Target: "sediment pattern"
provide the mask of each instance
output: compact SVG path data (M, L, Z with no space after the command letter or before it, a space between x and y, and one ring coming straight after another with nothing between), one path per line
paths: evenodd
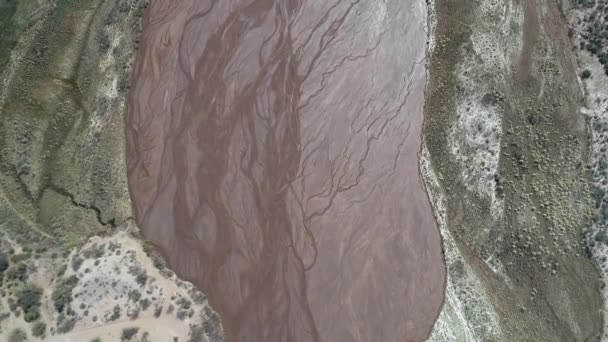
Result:
M147 15L131 93L127 132L129 184L137 220L147 237L160 247L177 273L199 284L220 314L228 341L419 341L427 337L442 304L445 278L439 235L418 169L425 80L426 7L423 1L188 1L175 2L153 1Z

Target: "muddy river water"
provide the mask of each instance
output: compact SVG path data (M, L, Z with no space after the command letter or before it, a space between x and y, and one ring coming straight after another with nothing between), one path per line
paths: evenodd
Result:
M425 86L426 7L423 0L171 0L153 0L147 11L130 94L127 132L129 184L136 218L146 237L160 248L177 274L192 281L205 292L222 318L227 341L420 341L428 335L442 304L445 275L439 235L418 169Z

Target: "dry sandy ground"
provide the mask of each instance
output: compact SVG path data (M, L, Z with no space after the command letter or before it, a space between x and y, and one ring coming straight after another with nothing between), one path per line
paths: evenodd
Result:
M207 330L201 336L201 341L218 341L221 334L218 318L208 305L206 298L189 283L177 279L173 272L155 267L155 261L145 254L141 241L124 232L119 232L113 236L91 238L82 248L73 252L64 264L69 266L62 277L57 276L58 262L42 258L34 262L36 271L31 273L29 277L30 281L44 290L41 308L42 320L47 323L48 331L43 341L89 341L98 337L103 341L120 341L124 329L139 328L138 333L133 337L133 341L174 341L175 337L180 341L185 341L192 336L194 329ZM78 278L78 284L74 287L70 306L74 312L75 325L68 333L58 333L60 316L55 309L51 297L59 280L73 275ZM20 317L12 315L0 323L0 341L6 341L15 328L20 328L29 333L31 326ZM114 307L120 308L120 317L116 319L112 317ZM7 312L6 298L2 298L2 312ZM82 260L80 266L74 272L74 260ZM99 251L101 247L104 251L102 256ZM90 253L98 253L92 257Z

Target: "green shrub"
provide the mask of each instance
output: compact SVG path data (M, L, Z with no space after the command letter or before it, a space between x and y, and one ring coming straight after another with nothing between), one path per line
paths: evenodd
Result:
M27 322L32 322L39 318L40 316L38 310L31 310L24 313L24 320Z

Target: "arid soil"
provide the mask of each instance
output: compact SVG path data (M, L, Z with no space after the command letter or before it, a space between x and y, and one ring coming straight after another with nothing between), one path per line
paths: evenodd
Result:
M440 238L418 169L426 75L426 4L422 1L298 1L244 0L236 1L153 1L147 12L130 95L127 129L127 150L129 185L137 222L146 236L164 252L172 268L181 276L194 281L209 297L210 303L220 314L228 341L420 341L427 337L442 305L445 277Z

